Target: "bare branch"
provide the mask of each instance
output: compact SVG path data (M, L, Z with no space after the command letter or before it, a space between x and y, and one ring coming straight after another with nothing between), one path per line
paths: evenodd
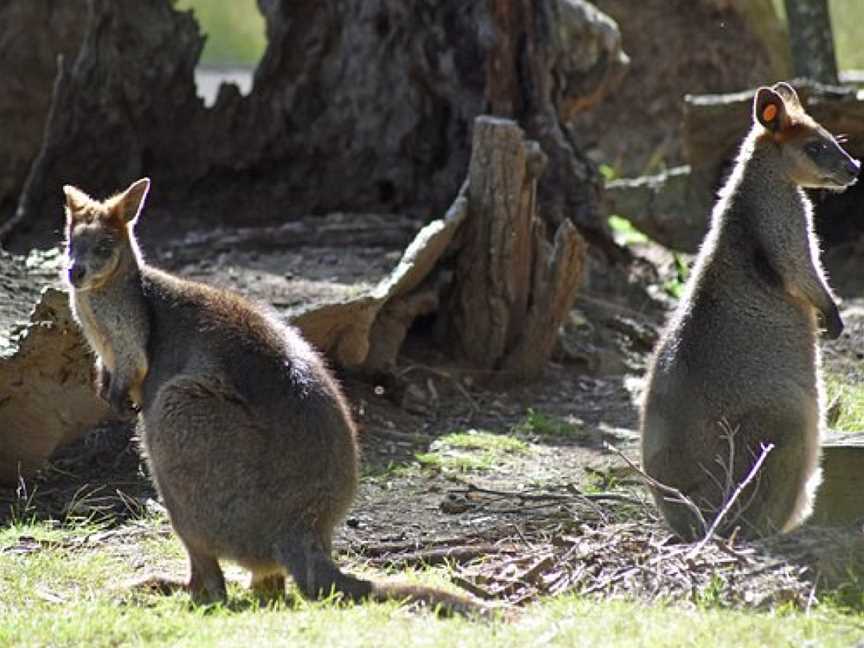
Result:
M756 476L768 455L774 448L774 444L762 445L762 450L760 455L743 481L737 487L713 521L705 536L695 546L688 556L690 558L695 557L714 536L718 527L726 515L745 488L749 485Z
M671 496L670 501L677 502L687 507L698 519L703 530L708 528L707 522L698 506L690 499L679 490L658 481L646 473L643 469L630 459L620 450L608 442L604 442L604 448L612 452L618 456L644 480L650 486L655 489Z

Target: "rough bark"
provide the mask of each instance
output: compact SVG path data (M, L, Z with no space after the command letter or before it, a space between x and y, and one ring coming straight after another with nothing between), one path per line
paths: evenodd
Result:
M38 241L49 241L59 222L58 193L64 183L76 184L97 195L107 195L144 174L166 183L200 172L202 144L194 125L204 109L194 90L194 69L204 42L191 15L175 12L167 0L141 3L134 0L87 0L86 34L76 60L66 59L54 85L51 108L39 154L31 168L15 214L23 231L37 229L32 235Z
M28 0L0 3L0 75L3 91L0 95L0 135L2 142L0 149L0 229L11 216L30 166L39 151L52 94L52 87L57 71L57 57L62 54L67 60L74 59L84 34L86 7L85 0L69 0L61 3L50 0Z
M40 467L58 446L76 439L106 415L109 409L95 394L91 376L92 358L68 308L68 297L58 282L58 259L56 254L19 257L0 251L0 300L4 305L0 315L0 483L13 483L21 476L27 477Z
M585 243L567 220L559 226L552 245L547 243L543 226L537 215L537 185L546 163L546 157L535 141L530 141L514 121L483 116L475 122L472 158L469 168L468 214L459 249L453 283L445 312L447 334L453 350L480 369L505 372L500 376L515 381L536 378L550 355L559 328L571 306L582 274Z
M809 79L823 84L836 85L839 81L829 9L827 0L785 0L785 5L789 30L794 76Z
M22 224L32 230L29 240L19 228L11 242L18 248L33 241L46 242L46 222L56 222L56 191L63 182L79 182L96 195L108 193L146 173L169 194L181 213L200 218L216 213L222 223L253 225L301 214L347 209L376 211L415 210L426 219L444 211L461 185L469 157L472 120L491 105L516 118L554 161L540 188L539 200L552 224L569 217L602 244L610 242L598 214L599 181L594 167L581 153L563 124L572 114L598 102L617 83L626 62L615 25L581 0L488 0L484 2L405 0L259 0L267 24L268 47L256 72L253 93L244 99L233 87L223 86L212 109L206 110L195 96L193 68L202 44L192 17L172 10L168 0L149 2L89 0L88 30L82 50L60 80L41 155L19 204ZM497 57L501 79L511 79L501 89L490 88L490 60Z

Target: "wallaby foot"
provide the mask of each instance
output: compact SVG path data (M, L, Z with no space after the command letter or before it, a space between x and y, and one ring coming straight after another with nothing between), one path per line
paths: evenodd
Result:
M285 575L268 573L267 575L260 576L253 573L250 586L255 595L264 600L268 600L276 598L285 594Z
M306 598L315 600L327 597L334 593L338 593L348 600L357 602L369 597L373 589L371 582L343 573L324 551L320 543L307 538L289 541L277 549L277 554L280 561L290 573L301 592Z
M208 556L193 555L190 551L189 555L190 569L190 576L188 582L160 575L150 575L129 584L126 589L137 590L145 590L168 596L179 590L188 591L196 604L205 605L224 601L228 598L223 574L216 560Z

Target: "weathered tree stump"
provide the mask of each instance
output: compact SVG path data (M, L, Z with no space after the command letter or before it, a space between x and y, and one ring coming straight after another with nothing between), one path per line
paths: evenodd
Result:
M61 54L69 60L74 59L83 37L86 22L80 18L86 11L86 0L69 0L61 3L50 0L28 0L0 3L0 75L3 91L0 95L0 130L2 137L0 148L0 233L13 211L32 162L38 153L43 137L46 118L52 98L52 88L57 71L57 57Z
M61 219L58 198L59 187L67 183L86 188L95 195L108 195L135 178L150 174L157 181L193 176L201 167L201 150L207 147L198 139L197 120L205 113L194 87L194 69L204 42L191 15L174 11L167 0L140 3L127 0L87 0L86 34L75 62L65 59L54 85L53 96L41 147L22 192L15 217L26 228L43 227L45 234L35 233L36 240L49 240Z
M470 152L470 133L475 116L492 110L517 119L553 161L537 192L545 218L555 225L568 217L597 244L615 250L603 219L598 217L600 177L565 126L573 114L599 102L620 79L627 62L615 24L583 0L489 0L482 2L406 0L259 0L267 24L268 46L256 72L252 95L242 98L234 86L223 86L211 110L195 96L193 72L202 41L191 15L174 11L170 1L88 0L87 34L74 64L68 60L56 88L45 140L18 205L19 223L5 241L12 250L47 242L57 218L56 191L64 182L79 183L94 195L106 195L145 173L171 197L178 217L218 219L223 224L261 225L303 214L345 210L385 212L410 209L428 219L444 212L462 183Z
M0 302L3 306L0 316L0 483L14 483L18 478L32 475L59 445L73 441L107 415L109 409L95 394L92 377L92 355L71 316L67 296L58 279L59 262L56 254L41 255L33 254L26 258L11 255L0 250Z
M583 268L585 244L570 222L564 221L557 230L553 245L547 242L543 225L537 214L537 183L546 163L545 156L535 141L526 140L522 129L513 121L483 116L475 121L473 149L469 170L468 214L462 235L453 282L445 311L447 335L454 351L480 369L503 372L500 377L505 381L531 380L537 377L548 359L560 326L573 304Z

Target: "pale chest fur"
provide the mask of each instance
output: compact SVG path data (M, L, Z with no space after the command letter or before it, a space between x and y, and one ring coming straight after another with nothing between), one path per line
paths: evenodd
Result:
M74 317L80 325L86 340L94 352L109 371L114 371L116 367L116 359L110 342L110 338L103 321L96 317L91 303L88 297L81 293L73 291L70 300Z

